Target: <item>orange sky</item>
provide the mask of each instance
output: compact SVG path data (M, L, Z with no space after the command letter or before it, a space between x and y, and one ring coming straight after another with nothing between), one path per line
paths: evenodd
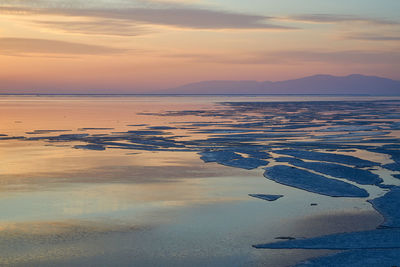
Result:
M195 1L126 0L86 1L42 0L38 1L18 0L0 0L0 93L42 92L47 93L85 93L89 92L110 93L143 93L203 80L281 80L322 73L341 75L356 73L381 76L400 80L400 3L396 0L377 1L367 0L336 1L329 3L313 0L289 1L255 0L243 1L233 0Z

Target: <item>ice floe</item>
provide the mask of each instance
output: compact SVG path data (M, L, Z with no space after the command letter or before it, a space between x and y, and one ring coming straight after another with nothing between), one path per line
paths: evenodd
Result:
M285 149L283 150L276 150L272 152L283 155L287 155L303 159L330 162L352 165L359 167L368 167L381 165L379 163L366 160L358 158L353 156L340 154L327 153L323 152L310 151L302 150Z
M399 265L400 259L400 249L371 249L365 250L359 249L361 250L352 250L323 257L308 260L298 264L293 267L319 267L323 266L328 267L377 267L383 266L394 267Z
M289 241L283 241L264 244L254 245L255 248L264 249L324 249L337 250L360 249L387 249L400 248L400 229L378 229L374 230L357 232L342 233L322 236L313 238L291 240Z
M223 165L228 166L246 169L254 169L268 164L268 162L264 160L256 158L250 157L245 157L233 151L225 150L209 150L198 153L201 155L201 159L205 162L215 162Z
M384 216L385 220L381 225L381 227L400 227L400 187L393 187L390 191L383 196L369 201L378 212ZM398 241L400 243L400 237Z
M342 165L332 163L320 162L306 162L298 159L287 157L283 157L281 158L277 158L276 161L281 162L287 162L295 166L315 171L324 174L339 178L343 178L347 180L366 185L367 184L372 185L381 183L383 181L378 175L371 172L367 170L359 169Z
M256 198L258 198L264 200L270 201L274 201L284 196L282 195L273 195L257 194L249 194L249 196Z
M368 197L369 195L367 191L351 184L341 181L327 178L321 175L319 175L297 168L284 165L275 165L275 166L266 168L264 176L269 179L288 186L294 187L315 193L335 197Z

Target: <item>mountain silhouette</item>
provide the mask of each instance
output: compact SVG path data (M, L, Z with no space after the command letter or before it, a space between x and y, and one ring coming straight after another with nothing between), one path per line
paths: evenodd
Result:
M354 74L347 76L342 76L322 75L321 74L302 78L275 82L267 81L261 82L248 80L242 81L217 80L192 83L163 91L163 93L176 94L349 94L372 95L400 95L400 81L374 76L367 76L358 74Z

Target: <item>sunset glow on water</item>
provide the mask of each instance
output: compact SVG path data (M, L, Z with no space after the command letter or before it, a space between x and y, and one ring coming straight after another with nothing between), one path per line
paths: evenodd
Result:
M263 178L263 167L250 170L203 162L198 153L211 148L234 147L234 143L202 144L231 131L230 137L263 133L269 133L270 137L253 137L258 145L269 144L265 149L275 158L280 157L272 148L283 142L289 143L324 138L327 143L335 144L342 133L335 132L339 137L332 137L333 121L319 120L324 126L317 125L281 132L279 128L294 125L289 117L282 116L274 107L296 106L305 103L324 116L347 113L343 108L334 112L326 112L326 106L315 106L330 98L314 97L315 102L306 102L300 97L286 97L286 103L283 97L258 97L255 103L272 103L265 116L273 116L264 122L270 126L254 126L250 128L234 128L235 125L261 121L257 110L235 116L223 103L229 100L233 105L255 100L253 96L221 97L217 103L214 97L125 97L121 98L75 97L30 97L23 96L1 98L1 132L0 149L3 161L1 168L1 200L0 205L2 246L1 263L8 265L25 265L38 264L43 266L60 265L112 264L129 265L229 265L233 264L263 266L287 266L308 258L333 253L328 251L269 251L253 249L252 245L276 241L279 236L309 237L346 231L356 231L373 229L382 222L382 217L362 198L334 198L289 187ZM377 139L375 132L362 132L361 139L350 139L349 147L340 153L387 164L391 162L386 155L349 148L362 140ZM332 102L340 106L351 98L359 105L374 100L369 97L337 98ZM389 170L378 169L374 171L388 183L399 184ZM282 199L270 202L250 197L249 194L283 195ZM368 185L361 187L368 190L371 199L383 194L383 189ZM393 127L392 134L383 133L388 142L399 133ZM306 114L304 108L299 107L287 114ZM84 148L89 137L96 146ZM267 157L269 167L280 163ZM125 134L130 132L135 135L126 139ZM348 122L360 119L348 117ZM378 115L371 110L371 118ZM345 139L341 139L340 143L346 144Z
M400 266L400 15L400 0L342 0L332 1L310 0L104 0L100 1L66 0L0 0L0 266L176 266L365 267Z

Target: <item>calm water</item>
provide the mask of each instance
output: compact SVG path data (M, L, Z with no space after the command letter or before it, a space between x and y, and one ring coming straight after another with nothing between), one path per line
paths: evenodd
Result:
M206 133L196 132L195 122L237 123L234 118L204 117L193 114L164 116L156 115L171 111L198 110L217 110L222 108L217 102L236 101L381 100L386 98L360 97L294 97L274 96L164 97L160 96L112 97L54 97L2 96L0 100L0 134L4 135L0 143L0 265L25 266L245 266L288 266L307 258L330 253L329 251L257 250L251 245L276 241L275 237L284 236L308 237L331 233L375 228L383 220L364 199L334 198L315 194L282 185L263 178L263 168L247 170L203 162L196 151L188 151L182 148L158 150L150 149L122 149L109 145L106 150L77 149L73 146L86 145L80 140L51 140L51 136L82 134L104 136L132 131L147 130L154 126L171 127L168 131L179 140L194 140L207 137ZM249 193L280 194L285 196L273 203L250 197ZM382 190L370 189L371 196L381 194ZM190 122L191 127L175 127ZM379 156L371 154L363 156L371 158Z

